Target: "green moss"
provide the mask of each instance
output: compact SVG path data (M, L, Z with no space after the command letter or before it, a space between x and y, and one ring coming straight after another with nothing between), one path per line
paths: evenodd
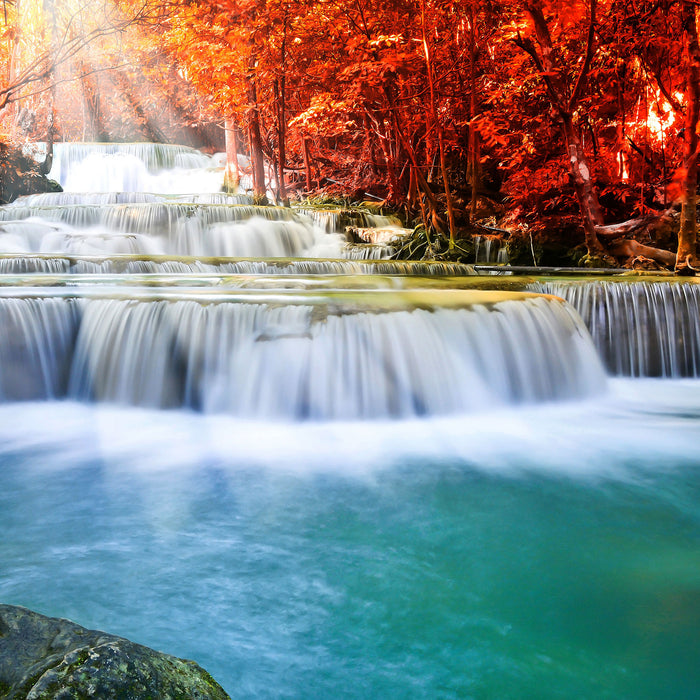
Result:
M614 268L618 266L614 258L605 254L593 255L587 254L580 259L579 266L587 268Z

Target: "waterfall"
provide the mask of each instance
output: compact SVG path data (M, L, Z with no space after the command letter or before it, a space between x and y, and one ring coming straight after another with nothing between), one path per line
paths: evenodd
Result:
M390 418L474 411L504 404L578 398L602 391L605 376L586 332L566 304L553 298L483 292L440 294L370 293L358 298L354 295L244 294L238 298L177 294L158 300L159 291L129 291L130 298L94 298L94 292L46 299L38 289L35 298L10 297L2 300L3 323L14 331L0 340L3 400L60 396L163 408L183 407L242 416L300 420Z
M188 147L167 144L137 143L59 143L54 144L54 158L49 177L59 182L65 191L80 192L136 192L140 191L174 193L199 192L210 192L220 190L223 182L223 169L210 157Z
M50 257L31 255L0 255L0 274L5 275L42 274L65 274L71 272L71 262L69 258L55 257ZM0 237L0 244L3 242Z
M473 266L456 263L418 261L307 259L238 259L216 258L204 259L168 258L164 256L145 256L103 255L87 256L72 254L55 255L43 254L0 254L0 273L16 274L29 273L53 274L60 273L82 274L147 273L190 273L215 272L231 274L290 275L378 275L442 277L446 276L459 277L474 275Z
M346 226L351 225L373 230L379 227L402 232L398 218L371 213L359 208L319 210L303 206L294 209L277 207L255 207L247 194L230 195L221 192L223 173L220 161L185 147L143 143L119 144L58 143L56 147L51 177L58 180L67 191L28 196L0 209L0 249L4 253L51 253L83 256L128 254L206 257L313 257L369 260L389 258L394 249L387 245L344 245ZM41 238L41 226L47 234Z
M495 264L508 264L508 255L506 247L499 236L477 235L474 236L475 256L475 264L482 264L486 265Z
M343 257L352 260L382 260L390 258L395 251L394 247L389 245L361 244L363 245L351 244L347 244L344 249L343 253Z
M597 280L593 281L548 281L530 285L530 289L556 295L567 300L578 311L588 328L599 353L611 373L628 376L665 377L700 377L700 285L694 282L664 281L642 282Z
M133 159L141 163L151 172L155 172L178 168L199 168L212 166L212 159L196 150L185 146L153 143L100 143L78 142L58 142L53 145L53 162L49 177L63 184L77 167L89 159L98 159L105 156L113 156Z
M245 204L183 202L171 199L153 198L141 202L139 198L90 195L84 199L89 203L76 204L77 196L61 193L60 197L38 199L40 205L22 202L0 209L0 241L4 252L35 252L80 255L111 255L123 253L147 255L165 255L207 257L297 257L331 253L340 258L341 243L338 237L326 234L292 209L277 207L261 207Z
M473 275L473 267L450 263L389 261L394 233L403 231L398 220L358 208L315 209L253 206L248 195L227 195L208 184L186 191L192 178L221 171L219 161L187 148L154 144L57 144L54 175L73 188L80 179L87 193L67 192L29 196L0 209L0 271L10 275L125 275L120 285L133 290L139 285L208 286L222 289L255 286L247 277L194 280L193 275L288 276L321 275L383 275L416 277L411 286L436 286L421 277ZM700 339L697 286L691 283L552 282L529 284L530 280L490 281L479 278L480 287L526 288L563 297L579 311L606 366L611 373L638 376L697 376L700 368ZM144 396L134 396L127 384L128 403L217 406L197 380L185 389L176 382L161 395L147 383L145 374L140 382ZM367 318L379 328L401 317L408 326L427 312L431 320L413 331L419 335L448 332L434 324L443 314L453 318L478 315L474 309L403 310L380 313L372 307ZM223 326L225 313L241 316L244 303L207 306L188 298L171 302L148 321L155 326L188 321L172 318L172 309L184 304L195 304L188 317L218 313ZM503 261L504 249L496 236L475 237L477 262ZM85 309L87 322L79 322L81 338L92 322L90 308L109 303L85 297L73 304ZM364 289L376 285L337 279L326 283L325 290ZM106 388L74 389L82 397L94 392L111 400L122 400L114 388ZM420 413L419 404L442 411L441 402L423 397L408 412ZM86 279L82 282L53 280L48 285L105 285L104 281ZM315 346L324 344L322 329L311 323L308 332ZM344 312L345 326L361 325L358 310ZM182 275L181 280L137 279L137 275ZM363 415L367 408L357 399L348 415ZM259 279L260 294L271 294L275 286ZM276 288L304 288L307 283L290 280ZM344 241L347 226L360 232L352 243ZM381 415L403 415L404 408L378 409ZM252 406L235 404L225 408L242 414ZM340 322L331 314L322 327L326 329ZM303 416L316 417L315 408L298 409ZM90 368L95 353L86 355L81 367ZM344 415L341 410L319 409L319 414ZM487 337L499 348L505 345L489 331ZM509 323L518 327L515 311L508 311ZM532 350L517 353L511 340L507 354L530 354ZM459 402L449 399L450 410L463 410ZM173 187L162 187L158 178L172 179ZM525 334L527 346L536 346L536 337ZM302 304L306 311L316 318L319 310ZM401 289L403 283L386 280L385 285ZM120 311L122 322L136 309ZM155 368L152 377L172 372ZM478 328L486 328L491 321L483 317ZM95 333L89 347L99 347ZM534 308L530 302L520 303L522 309ZM158 185L159 193L142 191ZM136 305L146 315L144 300ZM264 300L252 309L259 314ZM348 339L359 337L346 329Z
M69 370L78 323L77 304L74 300L5 298L0 300L0 326L4 330L0 339L0 400L50 399L65 395Z
M76 227L101 226L113 230L158 234L171 231L176 225L182 226L184 222L195 222L203 228L217 223L238 222L254 218L261 218L271 221L292 220L296 218L293 210L280 207L262 207L250 205L196 204L168 200L143 202L78 204L43 206L24 205L20 199L11 206L0 209L0 221L15 221L39 216L43 221L60 222Z
M362 209L347 208L343 209L332 209L316 208L300 205L296 210L307 216L328 233L344 233L346 227L350 226L362 228L379 228L400 227L401 223L398 217L373 214Z

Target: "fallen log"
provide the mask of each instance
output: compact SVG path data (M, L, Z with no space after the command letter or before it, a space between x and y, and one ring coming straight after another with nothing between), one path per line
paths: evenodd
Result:
M658 233L669 229L673 227L675 210L671 207L657 215L653 215L640 217L615 224L605 225L599 225L595 227L596 234L601 237L611 239L624 236L636 236L643 234L652 239L656 238Z
M612 255L616 257L636 257L640 256L648 258L667 266L674 267L676 260L676 254L665 250L645 245L640 243L634 239L623 239L609 246L609 250Z

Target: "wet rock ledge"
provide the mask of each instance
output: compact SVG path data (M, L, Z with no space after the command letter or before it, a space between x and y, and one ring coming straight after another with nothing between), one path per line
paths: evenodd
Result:
M0 605L0 698L11 700L85 700L92 698L123 700L231 700L225 692L208 673L195 663L158 652L125 639L99 631L89 630L67 620L47 617L21 607Z

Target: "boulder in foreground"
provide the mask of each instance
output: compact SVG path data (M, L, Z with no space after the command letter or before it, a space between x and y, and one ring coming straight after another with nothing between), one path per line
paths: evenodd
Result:
M89 698L103 698L113 700L141 700L157 698L161 700L230 700L224 690L196 663L164 654L107 633L86 629L68 620L47 617L18 606L0 605L0 697L9 700L85 700Z

